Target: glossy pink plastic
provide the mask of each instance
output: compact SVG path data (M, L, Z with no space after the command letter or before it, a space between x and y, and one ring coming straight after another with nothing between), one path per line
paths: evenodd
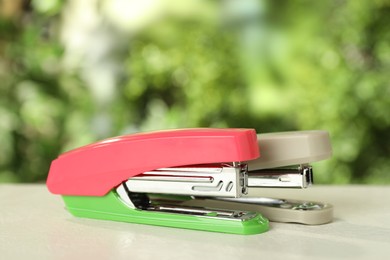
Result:
M64 153L52 162L47 182L47 186L52 193L66 195L89 196L102 196L125 180L144 172L160 168L199 164L253 160L259 157L256 133L254 129L220 129L201 128L197 129L185 129L161 131L128 135L111 138Z

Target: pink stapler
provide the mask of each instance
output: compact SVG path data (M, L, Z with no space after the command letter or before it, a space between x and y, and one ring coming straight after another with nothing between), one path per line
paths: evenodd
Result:
M62 195L68 210L75 216L163 226L241 234L256 234L268 230L268 220L259 213L266 211L266 216L272 220L310 224L319 224L331 221L331 206L323 203L294 201L279 199L263 199L251 200L245 196L250 187L261 188L277 187L288 188L305 188L312 184L312 169L308 162L328 158L331 154L329 136L325 131L296 132L262 135L257 135L254 129L214 129L200 128L162 131L121 136L108 139L64 153L52 162L46 185L52 193ZM307 219L287 212L316 212L316 218L311 214ZM278 167L299 164L293 168ZM284 213L290 217L281 218ZM271 211L263 210L270 207ZM259 145L261 150L262 157L259 152ZM299 147L299 152L293 151Z

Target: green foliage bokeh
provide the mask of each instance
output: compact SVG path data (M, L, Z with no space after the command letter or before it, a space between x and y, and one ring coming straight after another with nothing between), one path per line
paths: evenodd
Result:
M115 61L122 68L115 76L115 94L108 103L100 104L80 69L67 69L63 62L67 49L60 36L66 2L57 1L48 9L38 4L17 4L14 13L0 13L0 182L35 182L45 180L51 160L64 151L107 137L132 132L184 127L251 127L260 132L318 129L329 130L335 156L330 160L316 164L317 183L390 183L390 163L388 159L390 150L390 92L389 79L390 49L389 42L390 4L385 1L270 1L261 14L220 19L221 4L217 2L200 1L203 9L184 16L177 14L167 15L134 34L117 29L112 37L121 42L102 63ZM109 119L105 131L98 131L101 114ZM105 19L102 12L102 20L111 27L116 27Z

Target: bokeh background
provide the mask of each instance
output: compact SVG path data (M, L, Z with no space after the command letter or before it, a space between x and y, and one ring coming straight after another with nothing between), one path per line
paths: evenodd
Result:
M332 159L315 164L316 183L336 184L357 183L390 184L390 86L389 82L390 48L390 2L383 0L282 1L232 0L67 0L0 0L0 182L43 182L46 178L51 160L62 152L111 136L150 130L191 127L254 127L259 133L296 130L321 129L330 131L334 152Z

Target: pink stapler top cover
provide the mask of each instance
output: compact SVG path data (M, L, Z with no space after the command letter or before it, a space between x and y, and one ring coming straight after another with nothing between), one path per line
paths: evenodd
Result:
M108 139L95 143L64 153L52 162L47 181L47 185L50 191L55 194L85 196L103 196L123 181L144 172L160 168L199 164L253 160L259 157L256 133L254 129L220 129L200 128L198 129L185 129L161 131L120 136Z

